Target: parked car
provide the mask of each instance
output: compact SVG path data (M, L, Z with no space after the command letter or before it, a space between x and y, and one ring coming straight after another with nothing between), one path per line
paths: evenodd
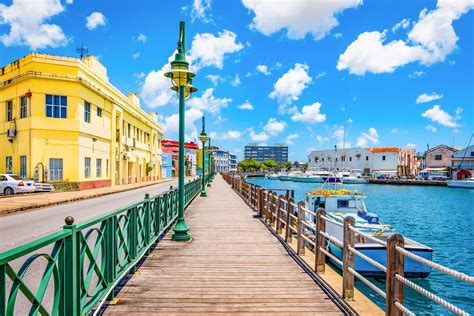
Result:
M53 185L46 183L35 183L35 188L36 188L35 192L51 192L55 191L55 189Z
M11 195L15 194L20 193L34 192L36 189L34 181L21 177L17 175L5 174L0 174L0 193L7 195Z

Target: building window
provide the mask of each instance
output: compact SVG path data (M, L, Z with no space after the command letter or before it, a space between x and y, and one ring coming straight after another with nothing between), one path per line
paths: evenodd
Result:
M128 138L132 137L131 136L131 124L128 124Z
M27 177L27 156L20 156L20 176L23 177Z
M90 168L91 158L87 157L85 157L85 174L84 172L85 178L89 178L90 176Z
M67 97L65 96L50 95L46 95L46 115L47 117L56 118L67 118Z
M50 177L50 181L59 181L63 180L63 159L59 158L51 158L49 159Z
M98 107L97 108L97 115L98 117L102 117L102 109Z
M90 109L91 107L90 103L86 102L84 102L84 121L88 123L90 123L91 116L90 115Z
M20 112L20 118L26 118L28 115L28 98L26 96L22 96L24 97L21 97Z
M101 177L102 173L102 159L96 159L96 177Z
M7 156L6 159L6 173L8 174L12 174L12 156Z
M106 159L106 167L105 165L106 171L106 177L109 177L109 161L110 160Z
M349 161L351 162L352 161L352 157L349 157Z
M439 161L442 160L442 155L435 155L435 160Z
M474 151L473 151L470 153L472 158L473 156L474 158Z
M384 156L386 155L382 156L382 160L385 161L386 160L386 156Z
M12 100L10 100L6 102L6 112L7 120L8 122L13 121L13 104Z
M367 158L364 160L368 161L369 159L369 157L368 156L364 157Z

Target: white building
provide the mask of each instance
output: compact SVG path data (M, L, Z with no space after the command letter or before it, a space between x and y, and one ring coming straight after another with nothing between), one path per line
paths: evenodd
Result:
M237 155L232 153L229 153L229 171L232 172L236 172L237 170Z
M334 171L351 170L358 170L366 175L378 174L407 175L416 175L416 154L414 150L408 150L396 147L389 147L387 148L355 148L332 150L320 150L311 152L308 157L308 168L311 170L317 170L321 169Z

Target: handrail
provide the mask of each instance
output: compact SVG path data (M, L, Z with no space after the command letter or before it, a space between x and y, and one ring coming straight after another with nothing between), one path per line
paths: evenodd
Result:
M285 242L290 243L295 234L297 239L296 255L304 255L306 247L315 253L315 272L322 275L325 271L325 258L328 257L341 266L343 271L342 276L343 281L342 298L349 299L354 299L354 276L386 300L386 315L414 314L403 302L403 285L408 286L438 304L459 315L467 315L466 312L409 280L404 277L404 256L469 284L474 284L474 277L446 267L412 253L404 248L404 238L399 234L393 234L385 241L376 238L357 228L353 217L347 216L342 223L327 217L325 210L320 208L315 212L307 209L302 202L295 202L293 198L285 199L280 196L276 201L276 195L273 191L265 189L228 174L223 174L224 179L235 189L244 187L255 196L256 203L251 205L264 220L268 224L269 228L284 235ZM362 237L386 248L387 254L387 267L372 259L356 249L355 236ZM386 291L385 292L355 270L354 264L356 256L374 266L385 274ZM342 241L328 234L326 230L327 222L343 228L344 240ZM343 250L343 260L339 259L326 249L329 241ZM315 216L315 224L306 222L303 214L310 214ZM308 234L314 236L314 242L309 238ZM280 225L284 225L284 233L283 233ZM286 219L280 218L283 213Z
M145 199L76 225L72 217L67 217L65 226L60 230L23 245L14 248L0 254L0 315L10 316L17 314L17 295L22 296L22 303L29 302L30 314L79 316L89 313L107 296L113 299L114 289L122 278L130 271L135 271L136 265L174 224L178 214L178 188L173 188L152 197L146 194ZM201 180L197 178L185 184L185 206L188 206L201 190ZM44 273L38 275L39 280L26 279L30 267L34 266L35 270L39 269L36 262L41 259L47 262ZM205 184L211 180L214 174L206 175ZM40 284L30 289L30 283Z

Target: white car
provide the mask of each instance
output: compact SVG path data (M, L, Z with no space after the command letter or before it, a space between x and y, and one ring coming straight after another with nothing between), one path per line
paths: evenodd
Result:
M34 192L36 189L34 181L26 179L17 175L4 174L0 174L0 194L2 193L5 195L11 195L19 193L23 193Z

